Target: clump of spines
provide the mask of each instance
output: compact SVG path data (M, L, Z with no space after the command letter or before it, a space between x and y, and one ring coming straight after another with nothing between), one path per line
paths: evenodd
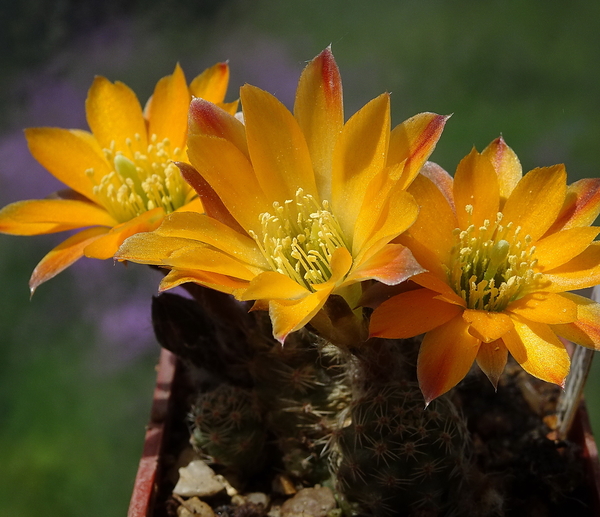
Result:
M239 470L246 474L255 472L260 469L265 455L266 432L262 415L255 393L251 390L225 384L221 384L212 390L201 394L192 409L191 417L192 423L192 444L212 462Z
M441 396L425 408L417 383L393 381L369 387L364 394L352 402L337 435L334 467L337 487L351 513L379 517L429 515L437 515L452 503L451 499L467 475L470 442L465 422L451 401Z

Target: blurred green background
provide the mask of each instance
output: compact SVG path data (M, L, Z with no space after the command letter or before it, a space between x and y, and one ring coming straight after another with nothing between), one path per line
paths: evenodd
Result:
M519 156L525 169L565 162L571 180L599 175L600 121L600 2L582 1L372 0L368 2L344 0L241 0L85 1L3 0L0 7L0 204L46 195L59 186L28 156L21 129L27 126L85 127L84 106L86 91L96 74L127 83L145 101L159 78L171 72L178 60L189 78L218 61L228 60L233 71L229 99L237 97L236 89L246 81L269 90L291 107L296 83L304 64L330 43L342 73L347 116L384 90L391 91L394 124L422 110L453 115L432 158L451 172L473 145L480 150L501 133ZM29 516L122 516L126 513L150 405L158 349L150 330L150 296L155 293L159 277L148 269L84 260L41 287L30 301L27 284L30 273L43 254L59 242L60 236L29 238L0 236L0 459L0 515ZM595 431L600 434L600 363L597 358L586 391Z

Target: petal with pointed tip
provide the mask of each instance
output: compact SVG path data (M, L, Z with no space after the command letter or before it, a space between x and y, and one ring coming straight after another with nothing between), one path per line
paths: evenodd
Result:
M310 291L293 280L289 277L280 273L272 271L267 271L256 276L245 289L236 296L239 300L274 299L296 300L310 295Z
M104 226L111 227L118 224L108 213L104 208L92 202L66 199L44 199L42 200L29 200L16 202L6 206L0 212L0 232L18 235L34 235L69 230L89 226Z
M188 155L192 165L218 195L223 204L235 219L246 231L251 230L259 233L261 229L259 215L272 209L272 203L267 202L265 195L258 183L250 162L236 146L227 140L211 136L199 135L188 135Z
M428 332L425 336L420 348L417 364L417 374L420 387L427 404L452 388L465 377L472 365L479 351L480 341L468 333L469 324L459 315L442 325Z
M141 106L134 92L124 84L118 81L113 84L104 77L97 76L90 89L86 101L86 114L88 123L101 148L110 149L114 140L116 150L122 151L128 158L133 158L133 152L137 151L145 153L147 145L147 134L146 125Z
M173 74L160 79L157 83L148 108L147 113L149 123L148 130L148 135L156 135L159 142L168 138L173 149L177 148L184 149L187 130L187 115L190 104L191 98L185 77L181 67L177 63Z
M556 268L564 264L586 250L600 232L600 228L596 227L575 227L550 234L535 243L535 253L534 257L537 261L538 266L542 272Z
M316 184L322 199L331 199L331 173L333 149L344 123L343 110L342 85L339 71L330 48L327 48L306 66L299 80L294 107L294 115L306 139L314 170Z
M388 165L405 161L403 173L399 181L401 188L407 188L412 182L434 149L443 131L445 124L449 117L425 112L412 117L397 126L391 131L387 161Z
M256 87L246 85L241 88L241 96L248 147L256 177L269 200L283 203L287 200L294 200L298 189L302 188L305 194L309 194L320 200L316 185L310 155L306 141L296 120L283 104L272 95Z
M159 291L162 292L176 287L185 283L195 283L224 293L231 294L238 289L242 289L248 285L248 282L232 278L226 275L195 270L190 270L176 269L169 272L161 281L159 287Z
M229 79L229 68L227 63L223 62L216 64L202 72L201 74L194 78L190 84L189 90L194 97L198 97L214 103L222 103L226 95Z
M587 298L570 293L564 293L563 296L577 304L577 320L571 323L556 325L551 325L552 330L562 337L567 339L579 345L596 350L600 350L600 303L597 303Z
M539 239L550 227L555 220L564 202L566 193L566 173L563 164L555 166L535 169L524 175L507 200L503 209L503 224L510 222L521 227L521 235L530 235L533 241Z
M506 365L508 356L508 351L502 340L498 340L487 343L482 342L479 349L476 359L478 365L488 378L494 387L494 389L497 389L499 379Z
M140 232L149 232L155 230L160 224L164 217L164 209L159 207L152 210L145 212L134 218L113 228L106 234L100 237L85 247L84 251L85 257L100 259L107 259L112 258L119 248L122 243L129 237Z
M567 187L567 193L564 203L556 220L550 229L549 233L555 232L559 230L585 226L592 224L600 212L600 178L587 178L575 182Z
M370 336L397 339L404 339L416 336L434 329L446 323L457 316L464 310L460 307L437 299L438 293L427 289L416 289L399 294L382 303L372 314L370 322Z
M24 130L30 152L38 162L42 165L54 176L69 187L90 199L95 199L92 182L85 172L89 169L93 169L96 177L103 177L111 170L105 158L99 154L99 145L91 138L85 137L83 131L76 131L57 128L31 128Z
M334 149L332 167L332 193L331 204L333 212L337 215L342 230L347 237L352 236L354 232L354 226L363 205L364 195L370 182L385 166L390 130L390 117L389 94L382 94L355 113L345 125Z
M552 283L543 289L552 292L562 292L591 287L600 284L600 242L594 242L584 251L568 262L556 268L545 272L543 279Z
M507 145L501 136L492 142L482 151L481 155L487 157L491 162L498 177L499 193L501 200L501 206L505 201L510 195L522 177L522 168L519 159L512 149Z
M29 286L32 294L43 283L49 280L82 257L84 248L96 239L106 233L110 229L103 227L94 227L83 230L72 236L50 251L38 264L34 270L29 281Z
M453 189L453 178L449 173L436 163L427 161L420 170L420 174L421 174L433 182L444 196L449 205L455 213L455 207Z
M514 329L504 335L502 339L511 354L524 370L538 378L562 386L569 371L570 362L568 354L564 346L560 340L547 324L521 320L513 316Z
M485 220L494 222L498 212L500 199L499 194L498 177L488 157L481 155L473 148L469 155L462 159L458 166L455 174L453 191L456 208L456 212L460 228L465 229L472 224L477 227L482 226ZM472 213L468 213L464 207L472 206Z
M506 314L499 312L493 312L478 310L466 309L463 313L463 318L469 325L469 333L478 339L485 343L489 343L502 337L507 332L513 328L513 324L511 318Z
M525 296L509 304L506 311L519 315L524 318L531 321L550 324L558 324L574 322L577 318L577 306L572 300L560 294L536 292Z

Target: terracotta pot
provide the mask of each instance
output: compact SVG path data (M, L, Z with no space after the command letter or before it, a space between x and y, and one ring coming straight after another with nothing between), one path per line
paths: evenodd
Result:
M155 388L150 420L146 430L144 447L134 485L133 492L128 512L128 517L155 517L154 503L160 488L158 483L160 479L161 469L165 467L161 460L161 455L169 438L170 424L169 419L176 407L176 398L173 394L177 386L178 374L181 369L177 357L163 348L157 368L157 382ZM582 399L568 437L570 441L580 445L585 463L587 481L591 495L593 507L591 515L600 515L600 465L597 447L593 435L585 403Z

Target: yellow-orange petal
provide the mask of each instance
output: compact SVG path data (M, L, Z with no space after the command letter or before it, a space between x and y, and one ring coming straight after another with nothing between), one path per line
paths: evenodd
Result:
M283 343L289 334L305 326L317 313L323 306L334 286L328 283L327 288L318 291L298 300L273 300L269 301L269 315L273 325L273 334L274 338Z
M476 359L478 365L488 378L496 390L499 379L506 365L508 356L508 350L501 339L487 343L482 342L479 349Z
M593 242L595 238L600 232L600 227L575 227L553 233L548 235L535 243L535 257L538 266L542 272L556 268L564 264L584 251Z
M458 222L452 209L441 192L432 181L422 175L418 175L410 186L408 190L414 197L420 209L417 219L410 229L409 233L415 240L423 244L433 253L440 264L447 264L454 241L453 230L458 227ZM422 263L425 268L430 269L429 265Z
M479 310L466 309L463 313L463 318L469 325L469 333L478 339L485 343L490 343L500 338L514 327L511 318L506 314L499 312L494 312Z
M220 62L205 70L191 81L189 88L190 92L194 97L198 97L214 103L222 103L225 97L227 90L229 78L229 68L227 62Z
M565 200L566 188L566 174L564 165L554 165L556 166L535 169L524 175L507 200L503 209L503 224L510 222L521 227L521 235L529 235L535 241L545 234L548 229L554 222Z
M182 212L171 214L165 218L160 227L156 230L155 234L167 237L182 238L199 241L210 245L242 261L260 268L269 268L268 264L253 239L232 229L226 225L206 215L192 212Z
M86 101L86 116L90 128L102 148L110 149L113 141L116 150L120 150L128 158L133 159L133 152L138 151L145 154L147 146L147 134L146 125L141 106L134 92L124 84L118 81L113 84L105 78L97 76L90 89Z
M548 231L549 234L563 229L586 226L592 224L600 212L600 178L586 178L573 183L567 187L567 194L563 205L554 223Z
M89 226L104 226L111 227L117 224L104 208L92 202L67 199L45 199L41 200L29 200L16 202L6 206L0 210L0 232L17 235L34 235L69 230Z
M282 204L287 200L295 199L297 189L302 188L305 194L309 194L319 199L308 146L297 121L284 105L272 95L265 91L249 85L240 88L248 148L256 177L268 199Z
M84 171L92 168L99 178L110 172L110 168L105 158L99 154L91 139L84 136L85 132L64 129L43 127L26 129L25 134L30 152L38 162L42 165L54 176L69 187L90 199L96 199L93 190L93 184Z
M554 324L570 323L577 319L577 305L571 300L561 294L536 292L527 295L509 304L506 310L511 313L517 314L525 319L541 323Z
M501 202L501 208L522 177L522 168L519 159L512 149L506 143L501 136L492 142L482 151L481 155L487 157L491 162L498 177L499 191Z
M272 204L268 202L262 189L258 183L251 164L235 145L225 139L202 135L188 135L188 155L191 163L201 176L208 182L210 186L217 194L229 212L246 231L252 230L258 233L261 231L259 215L273 209Z
M86 257L100 259L107 259L112 258L119 248L122 243L129 237L137 233L153 231L159 226L163 219L165 214L163 208L159 207L146 212L124 223L117 225L104 235L95 240L84 248L84 253Z
M294 107L294 115L306 139L314 170L316 184L322 199L331 199L331 173L333 149L344 123L342 90L342 85L338 67L329 46L310 62L305 68L299 80Z
M460 229L466 229L472 224L478 227L483 225L485 220L494 222L499 209L500 198L499 193L498 177L488 157L480 154L473 148L469 155L462 159L457 168L454 178L453 191L457 217ZM468 205L470 210L465 210Z
M462 307L442 301L436 298L439 294L428 289L416 289L399 294L382 303L373 313L370 320L370 336L397 339L403 339L413 337L439 327L462 313Z
M543 289L552 292L562 292L587 288L600 284L600 242L594 242L584 251L568 262L556 268L545 272L543 279L550 282L549 286Z
M408 188L434 149L443 131L445 124L449 117L426 112L415 115L395 127L391 132L387 160L387 166L404 162L403 171L399 181L400 188Z
M236 297L240 300L251 300L264 299L268 300L275 299L280 299L293 300L305 297L309 295L310 291L293 280L289 277L280 273L272 271L267 271L258 275L250 281L249 285L236 293Z
M466 302L461 296L457 295L449 285L440 277L428 271L428 272L413 276L410 280L421 286L436 292L438 294L437 298L461 307L466 308ZM413 249L410 250L414 253Z
M209 288L215 290L229 294L233 294L236 290L241 289L247 286L248 282L232 278L225 275L195 270L187 270L173 269L161 280L158 291L163 292L186 283L195 283Z
M595 350L600 350L600 303L595 302L587 298L570 293L564 293L563 296L574 302L577 306L577 320L567 324L551 325L552 330L562 337L575 343Z
M395 285L407 280L415 275L425 272L422 266L417 262L409 249L400 244L387 244L367 260L355 266L346 279L345 283L352 283L372 279L387 285Z
M43 283L49 280L75 262L83 256L83 249L94 240L106 233L110 229L103 227L92 227L84 230L68 238L43 257L34 270L29 281L30 290L32 294Z
M433 182L443 195L451 208L455 213L455 207L453 191L453 178L449 173L436 163L428 161L423 166L420 171L421 174Z
M166 76L159 80L147 107L148 129L148 136L156 135L159 142L166 138L170 141L172 148L184 149L187 130L187 115L190 104L191 97L183 71L178 63L172 75Z
M566 377L569 371L570 362L568 354L564 346L560 340L548 325L519 319L518 317L513 317L515 328L511 331L504 335L502 339L511 354L524 370L532 375L545 381L563 386Z
M428 332L425 336L420 348L417 364L417 374L420 387L427 404L437 397L448 391L464 378L469 371L479 351L481 341L468 333L468 323L463 320L462 316L458 315L444 324Z
M236 118L214 104L202 99L194 99L191 103L189 109L188 135L203 135L214 136L225 139L235 145L240 152L249 159L249 154L246 139L245 125Z
M334 147L332 167L332 180L331 207L336 216L345 235L349 237L353 235L355 224L364 201L364 195L370 182L385 166L390 130L390 111L389 94L383 94L371 101L352 116L344 126L343 130Z

